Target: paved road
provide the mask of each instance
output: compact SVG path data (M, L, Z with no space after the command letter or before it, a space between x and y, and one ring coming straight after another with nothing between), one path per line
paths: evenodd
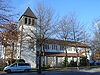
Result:
M86 72L100 72L100 68L93 68L91 69L85 69L79 71Z
M1 75L100 75L100 72L84 72L72 71L50 71L46 72L41 73L43 74L38 74L35 72L22 73L15 73L5 74L7 73L3 74L0 74Z

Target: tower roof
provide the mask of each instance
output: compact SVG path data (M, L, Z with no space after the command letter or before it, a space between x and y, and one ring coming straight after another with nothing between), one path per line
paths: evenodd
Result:
M24 13L20 18L23 16L31 17L37 19L37 18L29 7L28 7L26 11ZM20 20L20 19L19 18L19 20Z

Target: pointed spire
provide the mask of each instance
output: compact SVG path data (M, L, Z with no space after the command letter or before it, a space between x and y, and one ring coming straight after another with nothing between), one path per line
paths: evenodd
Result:
M30 8L28 7L27 9L22 16L26 16L36 18L36 17Z
M23 16L31 17L37 19L37 18L29 7L28 7L26 11L24 13L20 18ZM19 18L19 20L20 20L20 19Z

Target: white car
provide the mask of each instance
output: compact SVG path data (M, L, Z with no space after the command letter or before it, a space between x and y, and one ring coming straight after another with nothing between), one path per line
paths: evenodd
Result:
M10 65L5 67L4 70L4 71L8 73L13 72L18 72L23 71L28 72L31 68L30 64L29 63L25 63L21 62L19 63L14 63Z

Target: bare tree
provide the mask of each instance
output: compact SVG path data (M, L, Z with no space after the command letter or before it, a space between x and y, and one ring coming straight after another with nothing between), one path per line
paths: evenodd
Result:
M39 72L41 69L41 53L43 52L44 54L45 50L43 48L45 47L43 47L45 44L45 40L51 37L51 34L53 37L53 33L54 35L57 31L57 30L56 26L58 22L58 18L55 18L54 14L52 9L48 7L46 7L42 4L39 4L37 7L36 11L37 15L37 19L38 17L37 22L37 38L40 38L40 40L38 44L40 47L39 53L40 51L39 58Z
M73 14L71 14L70 24L71 28L70 26L71 30L70 35L69 35L71 42L72 40L75 44L75 48L77 55L77 67L79 64L79 60L78 62L79 58L79 52L77 43L82 41L83 40L84 28L83 30L84 26L80 21L78 21L77 17Z
M83 23L82 23L79 21L78 20L75 14L69 14L65 17L62 17L64 18L60 21L59 25L60 23L59 30L60 31L58 35L60 36L60 38L67 42L68 41L73 41L75 45L75 49L77 54L77 66L79 63L78 59L79 60L78 56L79 57L78 43L78 42L82 42L86 43L87 41L87 37ZM66 55L67 57L67 48L68 44L65 44Z
M7 25L13 23L14 23L13 17L16 17L14 16L16 15L12 14L11 13L13 9L10 5L9 2L11 2L11 0L0 0L0 25Z
M77 55L77 66L78 64L79 60L78 62L79 58L78 59L79 55L78 44L78 42L82 42L86 43L87 42L87 38L84 26L80 21L79 22L75 14L70 14L72 13L68 14L68 15L63 17L61 21L60 19L59 25L60 23L59 27L59 31L60 31L58 34L58 38L59 36L61 40L62 39L67 42L68 41L73 41L75 44L75 48ZM67 43L63 46L65 46L66 55L67 57L67 48L68 44Z
M69 38L69 35L71 31L70 28L71 30L70 25L70 20L71 20L69 16L67 15L68 16L64 16L59 22L59 28L58 26L59 31L57 35L58 37L59 38L67 42ZM65 60L64 66L65 65L66 67L68 62L67 51L67 46L68 48L67 43L62 44L64 45L64 49L66 53Z
M94 36L92 40L91 41L91 45L93 52L93 56L94 54L93 58L94 56L95 60L99 60L96 56L96 54L99 58L100 56L99 54L100 50L100 23L99 19L98 19L93 22L94 31L93 29Z
M100 41L100 21L96 21L94 25L95 29L94 27L95 31L94 29L94 44L96 47L97 49L100 45L99 43ZM96 42L95 43L95 41L96 41Z
M11 48L12 48L11 55L12 60L14 55L13 53L14 47L14 43L17 37L17 33L16 35L17 31L17 26L16 28L17 25L13 19L13 16L15 16L11 14L12 10L12 7L10 7L9 2L10 1L12 0L6 0L8 1L4 0L0 0L0 37L1 35L0 41L4 47L7 47L8 42L9 43ZM15 38L15 36L16 36L16 37ZM12 41L12 42L11 43L11 41Z
M8 55L6 54L3 55L6 56L12 60L10 60L12 64L12 61L15 58L15 47L17 47L15 45L17 41L17 38L18 38L18 31L17 31L16 25L13 25L6 28L5 27L6 31L3 31L3 32L2 31L0 35L2 35L1 42L4 48L5 47L5 50L2 51L6 51L4 53L7 53L7 51L9 51L9 54ZM8 47L8 46L10 46ZM10 47L10 48L9 47ZM8 48L9 48L9 49Z

